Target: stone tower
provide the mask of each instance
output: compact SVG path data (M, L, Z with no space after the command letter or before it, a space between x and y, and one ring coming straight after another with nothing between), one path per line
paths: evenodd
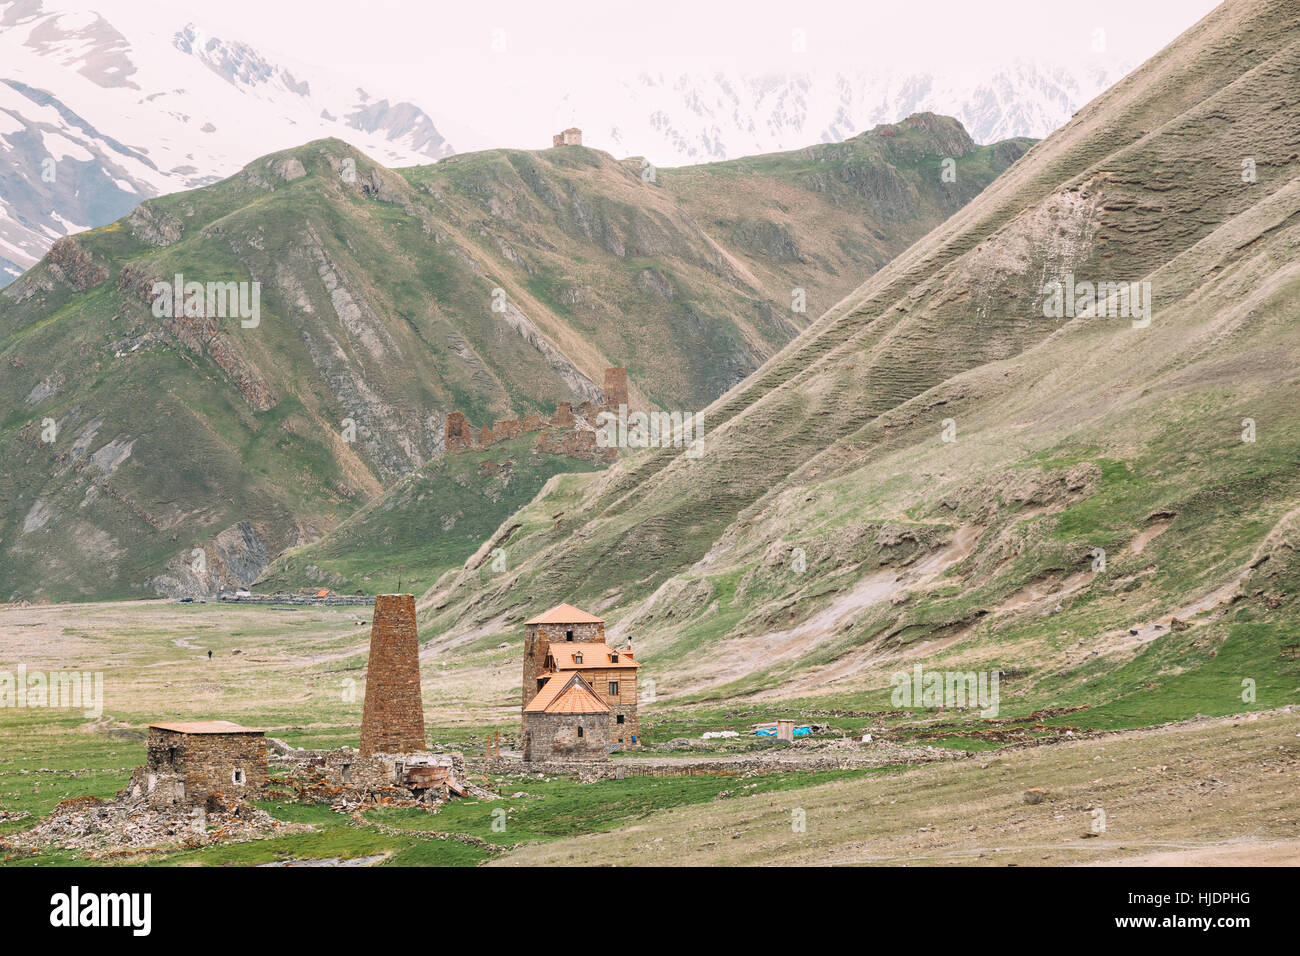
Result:
M374 607L362 724L360 752L362 756L378 753L407 753L425 750L424 731L415 605L412 594L377 595Z
M605 406L616 409L621 405L628 405L628 381L626 368L620 367L605 368L603 392Z
M444 447L446 452L471 449L473 442L472 431L463 413L454 410L445 417Z

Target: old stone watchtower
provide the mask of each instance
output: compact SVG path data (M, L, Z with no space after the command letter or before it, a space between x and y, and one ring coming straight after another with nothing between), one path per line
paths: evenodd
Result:
M360 754L366 756L376 753L399 754L425 751L425 745L415 604L412 594L377 595L374 605L362 723Z

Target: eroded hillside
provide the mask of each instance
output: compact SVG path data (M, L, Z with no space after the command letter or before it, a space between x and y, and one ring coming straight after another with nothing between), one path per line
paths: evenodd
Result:
M708 433L699 458L674 449L642 452L568 490L561 507L540 497L497 534L512 564L495 578L450 573L424 598L424 621L435 645L475 633L487 648L535 609L563 600L604 613L635 644L660 697L676 703L805 698L827 707L889 707L889 674L903 666L1003 672L1004 708L1082 707L1100 727L1240 709L1246 692L1271 706L1295 700L1300 478L1300 327L1300 86L1300 23L1292 5L1276 0L1231 0L1077 115L943 225L891 262L707 411ZM1112 297L1054 312L1051 284L1108 283Z
M147 202L122 221L59 242L42 263L1 293L0 486L0 597L61 599L209 593L218 586L250 583L282 549L312 541L442 452L444 416L458 409L477 425L598 397L604 367L627 365L635 402L698 409L759 366L832 301L967 200L1024 151L1024 140L977 148L954 121L926 114L831 146L766 158L762 170L661 171L579 147L460 155L434 166L388 171L335 139L262 158L220 184ZM158 282L236 283L250 306L256 282L258 315L219 316L210 304L158 315ZM744 218L719 198L740 192L748 196ZM936 171L952 159L957 179L945 183ZM809 311L791 309L798 288ZM483 511L493 525L510 511Z

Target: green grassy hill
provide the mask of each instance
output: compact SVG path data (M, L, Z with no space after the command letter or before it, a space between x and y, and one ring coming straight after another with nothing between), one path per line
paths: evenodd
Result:
M446 412L461 409L475 426L596 396L604 367L626 365L635 401L675 409L699 409L758 367L830 303L974 195L1027 148L1022 140L977 148L954 120L923 115L834 146L766 157L761 167L655 171L582 147L466 154L429 167L387 171L339 141L321 141L260 159L220 184L147 202L124 220L58 243L45 260L0 295L0 600L63 600L203 593L255 579L283 549L311 543L441 452ZM229 318L155 318L150 307L153 284L181 273L188 282L260 282L260 317L255 328ZM722 198L738 194L740 178L750 198L742 221ZM945 182L934 172L946 157L955 160L956 182ZM804 289L808 313L791 311L794 289ZM510 514L502 497L491 524Z
M566 520L513 537L513 571L488 580L451 575L423 599L425 632L436 645L495 621L511 636L522 619L563 600L610 616L616 636L631 636L661 699L722 718L798 701L803 709L890 709L890 675L899 670L1002 671L1003 713L1112 728L1300 701L1299 607L1300 356L1300 103L1293 78L1300 63L1300 22L1281 0L1230 0L1071 120L950 219L882 269L710 408L703 456L691 459L674 450L640 452L567 492ZM1047 282L1149 282L1154 305L1149 324L1091 309L1052 319L1043 310ZM523 513L557 511L542 497Z
M512 514L532 500L547 482L557 475L556 488L602 466L573 457L535 452L533 436L500 442L488 448L437 457L399 481L389 491L348 518L320 542L283 552L256 584L262 591L287 591L305 585L322 585L343 593L393 593L399 590L420 592L433 585L442 571L462 565L497 529L502 514ZM490 555L480 571L484 576L495 573ZM496 559L496 568L508 568L508 553Z

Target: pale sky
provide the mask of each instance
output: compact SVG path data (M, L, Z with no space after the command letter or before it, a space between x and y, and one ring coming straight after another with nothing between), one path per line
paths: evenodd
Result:
M101 10L110 21L127 18L169 31L191 20L208 33L246 43L280 60L324 67L364 86L373 95L411 99L426 110L452 142L509 145L542 140L553 126L567 125L565 95L574 91L596 92L640 71L786 73L828 68L913 73L1028 59L1068 65L1100 60L1130 69L1160 49L1216 5L1216 0L951 0L663 0L476 0L131 0L45 0L52 9L84 7Z
M1144 60L1215 6L1215 0L933 0L842 0L835 2L772 0L613 0L529 0L525 2L440 2L436 0L229 0L129 0L131 8L152 8L160 21L189 15L214 30L258 47L346 69L402 73L413 67L443 75L448 67L469 67L479 74L491 71L493 30L505 30L507 56L546 60L557 56L637 66L665 59L688 58L702 63L733 62L755 69L789 69L803 61L790 50L793 30L805 31L808 58L839 65L871 61L913 66L942 61L1034 55L1064 60L1091 55L1094 29L1104 29L1109 53L1121 59ZM90 0L84 5L112 10L123 0Z

